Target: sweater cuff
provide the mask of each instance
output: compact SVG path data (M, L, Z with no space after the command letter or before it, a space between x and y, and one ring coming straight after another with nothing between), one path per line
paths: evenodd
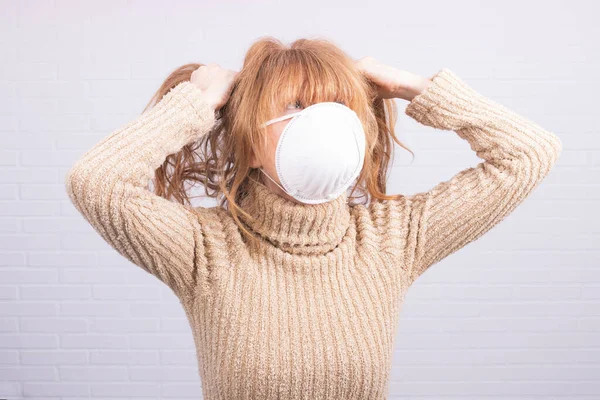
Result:
M448 68L442 68L430 78L432 82L423 92L413 98L406 108L405 113L418 122L435 128L447 130L457 130L469 125L475 124L479 121L478 112L482 107L486 107L487 99L473 89Z
M203 92L189 81L182 81L174 87L167 93L171 96L182 99L188 103L195 116L195 121L200 131L204 132L206 128L212 126L215 121L215 110L205 101Z

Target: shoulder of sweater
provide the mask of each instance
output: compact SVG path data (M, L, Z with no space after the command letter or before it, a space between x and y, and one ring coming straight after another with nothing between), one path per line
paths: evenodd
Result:
M211 230L216 228L220 228L224 223L223 218L234 220L227 214L226 210L219 206L213 206L209 207L199 206L195 207L189 206L187 208L198 218L198 222L202 223L203 229L207 233L212 233Z
M202 231L203 240L207 243L211 243L215 246L230 246L236 243L243 243L239 240L241 233L237 224L230 211L219 205L208 207L188 207L196 217Z
M354 216L358 226L371 225L379 234L384 234L396 223L407 217L410 213L412 204L417 198L413 196L407 196L398 194L394 200L379 199L372 199L366 204L358 204L351 206L351 212Z

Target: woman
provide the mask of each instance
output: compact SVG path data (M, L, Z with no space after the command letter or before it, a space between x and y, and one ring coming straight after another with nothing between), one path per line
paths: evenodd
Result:
M326 40L297 40L289 48L273 38L260 39L249 50L240 73L221 69L216 64L184 66L172 74L156 95L157 104L94 146L73 166L66 179L67 191L75 206L104 239L121 254L168 285L180 299L193 330L204 399L385 399L388 394L388 380L398 317L406 291L412 283L432 265L484 234L516 208L546 176L561 153L561 141L553 134L478 93L445 67L429 79L380 64L369 56L356 62ZM386 196L386 173L395 137L394 97L409 100L405 113L420 123L442 130L454 130L485 161L420 194ZM213 208L192 207L182 185L185 180L200 181L212 195L222 194L222 202ZM369 195L369 204L351 203L346 190L351 186ZM155 172L155 193L145 186Z

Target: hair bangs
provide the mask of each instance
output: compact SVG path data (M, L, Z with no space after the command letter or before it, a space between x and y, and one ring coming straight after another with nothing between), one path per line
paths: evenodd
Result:
M355 79L342 62L336 62L337 60L324 60L301 50L290 50L278 54L273 63L269 63L269 74L271 78L266 81L262 98L266 102L265 106L270 110L270 118L274 118L285 112L289 105L293 106L297 104L302 108L321 102L339 102L352 108L352 102L353 98L351 88L356 86Z

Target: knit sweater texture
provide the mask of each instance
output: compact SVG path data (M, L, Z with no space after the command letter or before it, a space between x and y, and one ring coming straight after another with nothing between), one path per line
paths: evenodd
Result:
M257 219L243 221L260 242L247 241L225 207L191 207L162 198L148 190L148 182L166 157L207 133L215 122L215 112L203 101L202 92L187 80L170 90L155 106L106 137L77 160L66 176L66 190L73 204L104 240L123 256L170 287L181 302L193 331L204 400L268 399L387 399L389 394L389 376L399 315L408 287L431 266L483 235L507 216L538 186L558 159L563 146L556 135L480 94L445 67L432 76L430 86L407 105L405 113L420 123L441 130L450 130L466 141L483 161L424 192L389 200L372 199L368 204L349 205L347 193L330 202L314 205L297 204L282 197L252 178L249 191L241 206Z

